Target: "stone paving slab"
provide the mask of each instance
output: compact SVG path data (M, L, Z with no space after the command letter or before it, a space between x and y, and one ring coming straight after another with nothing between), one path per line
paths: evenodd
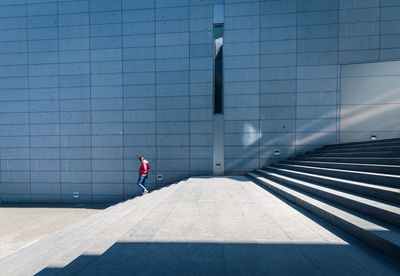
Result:
M158 207L154 209L124 234L118 241L102 254L82 255L65 267L49 267L41 271L40 275L253 275L400 275L399 266L339 231L331 227L304 211L287 203L243 177L222 177L220 178L192 178L181 184L182 188L175 190L166 200L160 200Z
M94 205L66 206L34 205L0 205L0 258L4 257L13 253L24 247L34 243L49 234L68 225L72 224L96 213L107 206Z

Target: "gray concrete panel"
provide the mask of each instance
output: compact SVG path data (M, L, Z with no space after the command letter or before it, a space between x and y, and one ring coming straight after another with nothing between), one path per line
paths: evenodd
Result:
M136 180L137 155L143 154L152 161L153 169L149 185L163 185L190 175L212 174L213 154L213 4L224 4L223 0L91 1L8 1L1 2L0 17L0 130L1 172L10 172L8 179L19 176L14 172L28 172L29 178L3 182L9 200L71 201L71 193L78 190L82 195L80 201L120 200L138 192L135 186L127 188L124 183L134 184ZM304 0L265 1L258 0L239 1L225 1L224 68L224 147L228 173L240 173L326 143L336 143L340 132L343 140L366 139L380 129L379 137L398 137L398 128L389 126L397 116L397 67L390 62L400 60L399 2L391 0L352 1ZM361 113L384 114L385 119L353 119L349 124L343 114L358 109ZM255 161L248 165L241 157L247 146ZM100 174L92 179L92 172L103 172L111 182L100 183ZM60 175L63 185L58 186L54 176L66 171L71 175ZM354 127L355 131L340 131L339 118L345 127ZM281 157L274 156L274 147L281 147ZM35 184L35 195L29 196L31 181ZM156 174L163 174L162 184L155 181ZM373 108L360 107L369 105L373 97ZM373 70L365 63L375 63ZM39 185L40 179L47 180L46 184ZM346 102L341 114L339 107Z

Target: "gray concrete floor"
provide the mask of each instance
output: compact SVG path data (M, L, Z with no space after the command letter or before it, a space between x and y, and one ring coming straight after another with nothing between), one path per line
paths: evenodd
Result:
M299 208L289 204L243 177L223 177L219 178L192 178L186 181L129 201L99 213L87 226L82 225L76 230L39 241L11 255L0 260L1 272L5 275L205 275L399 275L400 267L379 254ZM32 219L24 217L33 223Z
M0 231L0 258L4 257L32 244L44 237L55 231L85 218L99 211L104 207L100 205L74 206L50 205L22 205L0 205L0 220L1 224Z
M301 209L290 205L274 195L242 177L225 177L221 178L192 178L183 183L168 196L160 200L156 208L149 209L147 214L125 233L110 248L96 254L83 254L64 267L49 267L41 271L39 275L67 274L80 275L400 275L398 266L362 244L319 220Z

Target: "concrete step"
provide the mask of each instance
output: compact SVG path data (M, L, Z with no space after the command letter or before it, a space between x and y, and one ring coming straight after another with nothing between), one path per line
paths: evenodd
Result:
M137 224L142 222L142 220L146 218L140 217L140 219L127 217L126 219L120 220L119 224L112 229L107 229L106 238L100 236L99 240L82 254L86 256L99 256L106 252L112 245L119 241L124 240L127 234L134 233L141 230L137 228ZM167 198L163 199L169 202L168 207L165 211L165 217L159 219L158 223L163 224L168 219L168 215L181 203L190 192L189 190L182 186L178 189L173 191ZM80 274L82 270L91 264L97 257L89 257L87 258L77 258L66 266L62 271L54 275L62 276L63 275L76 275ZM150 237L152 234L147 232L142 234ZM180 185L188 181L182 181L178 184ZM160 209L160 204L155 207ZM53 274L46 273L45 275L51 275ZM158 202L162 201L161 197Z
M69 258L67 260L63 255L60 260L56 260L56 263L60 264L60 262L64 268L68 265L68 270L63 270L63 275L74 275L75 273L68 274L73 270L78 271L80 267L93 260L89 258L79 258L80 255L91 256L97 256L102 254L130 230L143 220L149 213L160 205L163 200L167 200L179 190L184 190L184 186L182 184L186 181L180 181L178 188L171 188L164 194L158 194L148 200L148 204L141 204L133 210L128 210L124 216L118 220L110 227L104 229L100 234L96 235L96 238L83 253L76 254L74 260ZM80 262L74 262L77 258ZM48 267L52 267L51 263ZM72 262L73 265L69 266Z
M108 250L111 246L117 242L128 233L135 232L134 228L153 210L160 207L161 202L165 200L173 203L172 206L177 206L184 198L187 191L184 186L186 181L180 181L177 189L172 189L168 194L163 197L158 196L152 199L152 205L142 205L133 212L128 213L111 227L104 230L90 246L86 251L80 254L86 256L99 256ZM53 274L50 273L51 269L43 271L37 275L77 275L84 268L88 266L96 257L79 258L79 255L73 260L64 260L61 266L65 267L62 271L58 271ZM178 200L176 197L177 193L179 195ZM52 264L48 267L51 268Z
M328 148L322 148L316 149L309 152L318 153L331 153L352 152L400 152L400 145L394 145L396 146L389 145L391 146L380 146L360 147L352 147L336 148L332 149Z
M175 190L177 186L173 185L172 187L164 188L153 192L147 195L135 198L115 205L97 213L93 216L66 227L54 233L19 251L0 260L0 266L4 275L33 275L49 265L54 266L59 266L69 262L80 255L98 241L98 237L108 229L113 228L114 225L127 215L144 216L152 204L156 204L159 198L167 196ZM17 266L21 262L27 264L23 266ZM142 212L137 212L138 208L145 210Z
M400 175L400 165L391 165L373 164L353 163L329 162L313 161L291 160L286 161L282 161L279 163L285 164L289 164L309 166L325 168L337 169L350 170L368 172L387 174Z
M392 224L395 226L400 227L400 207L386 203L380 202L378 201L335 189L314 184L310 182L301 180L283 175L279 173L262 170L258 170L257 173L268 178L288 186L304 191L308 193L325 199L353 210L364 214L384 222Z
M371 158L365 157L333 157L313 156L301 156L289 159L289 160L304 161L330 162L351 163L373 164L386 165L395 165L399 166L400 164L400 158L377 158L369 157Z
M328 148L331 149L336 148L355 147L362 147L362 148L371 146L373 147L377 146L398 145L400 144L400 138L396 138L394 139L372 140L368 141L356 142L349 143L333 144L329 145L325 145L324 148Z
M316 174L307 173L294 170L284 169L276 167L268 167L263 170L271 172L280 174L300 180L306 181L315 184L320 185L354 193L365 196L370 197L383 201L387 201L393 204L400 204L400 189L370 184L354 181L337 178L329 177Z
M309 152L305 154L305 156L322 157L354 157L367 157L372 158L370 157L381 158L385 158L390 157L399 158L400 156L400 151L395 151L375 152L366 151L362 152L361 151L357 152L321 152L323 153L317 152Z
M303 208L346 232L365 243L371 247L376 249L397 261L400 261L400 229L367 217L360 216L360 214L349 209L341 207L331 202L328 202L295 189L282 184L272 179L253 173L249 173L246 175L256 183L273 191L283 197L287 200Z
M374 184L382 186L398 188L400 187L400 176L396 175L376 173L367 172L350 170L336 169L318 167L310 166L298 165L277 163L272 165L272 166L280 168L293 170L320 175L337 178L350 180L362 182L370 184Z

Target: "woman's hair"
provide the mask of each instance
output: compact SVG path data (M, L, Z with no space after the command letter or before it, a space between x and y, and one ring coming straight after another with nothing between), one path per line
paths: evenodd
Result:
M138 157L139 161L142 161L144 158L144 156L140 156Z

